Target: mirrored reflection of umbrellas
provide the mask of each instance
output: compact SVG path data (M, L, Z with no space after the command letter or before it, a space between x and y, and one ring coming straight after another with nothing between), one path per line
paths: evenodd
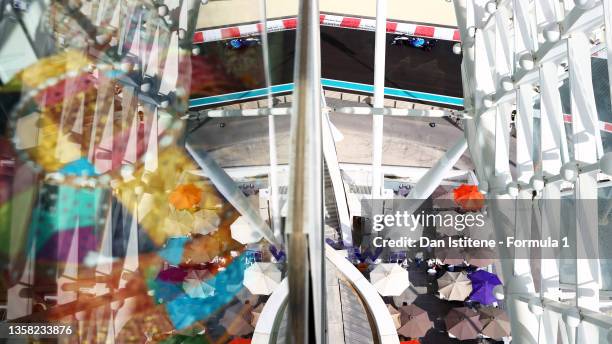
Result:
M441 299L452 301L464 301L469 296L472 291L472 283L465 272L452 272L448 271L438 279L438 291Z
M253 305L257 304L259 301L260 297L261 296L252 294L246 287L243 287L236 295L236 297L240 302L245 303L249 303Z
M394 263L378 264L375 269L370 272L370 280L377 290L382 296L400 296L409 285L408 272L399 265Z
M479 319L479 313L476 311L467 307L460 307L451 309L445 318L445 324L449 335L453 336L460 340L465 340L476 339L482 328L482 324Z
M395 328L397 329L401 327L401 324L400 313L396 308L389 304L387 304L387 308L391 316L394 323Z
M280 283L282 275L280 270L272 263L255 263L245 270L243 285L253 294L258 295L270 295Z
M216 212L212 210L203 209L198 211L193 214L194 219L193 222L193 228L194 232L205 235L217 230L220 223L220 219Z
M257 323L265 305L265 303L261 303L251 311L252 318L251 323L251 324L255 328Z
M403 336L410 338L417 338L425 336L428 331L433 327L433 323L430 319L426 311L415 305L413 304L400 307L402 326L398 329L398 333Z
M249 304L243 304L239 303L232 306L228 307L223 316L218 323L224 327L229 335L236 336L244 336L253 332L254 328L251 324L252 316L251 312L253 307Z
M454 247L440 247L435 249L434 253L436 258L440 260L442 264L449 265L460 265L464 263L463 253L460 248Z
M498 277L496 275L484 270L478 270L468 275L468 278L472 281L472 285L473 289L469 297L473 301L478 302L485 305L490 305L497 302L494 293L494 288L498 285L502 284Z
M215 288L205 281L211 275L201 270L193 270L188 273L182 286L186 294L193 298L206 298L215 294Z
M449 225L445 226L444 223L437 225L436 227L436 233L437 233L441 236L447 236L451 237L453 236L462 235L463 233L462 231L458 231L455 227L456 226ZM443 219L449 216L453 216L453 217L457 215L457 212L453 211L441 211L436 215L440 215Z
M240 216L230 225L231 233L231 237L237 241L243 244L255 243L260 241L262 239L262 235L258 232L254 230L244 217L245 216Z
M507 314L502 310L498 308L490 307L483 307L479 309L480 315L480 320L483 326L482 333L485 336L499 341L503 340L503 337L509 337L511 333L511 327L509 318Z
M497 254L492 248L488 248L468 248L465 252L465 257L468 264L479 267L485 267L494 264L497 258Z

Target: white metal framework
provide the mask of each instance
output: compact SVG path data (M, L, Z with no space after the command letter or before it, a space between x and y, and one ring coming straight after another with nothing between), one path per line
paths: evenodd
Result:
M605 25L606 37L609 46L612 29L610 21L610 1L582 0L508 0L496 1L474 0L455 0L455 8L462 38L464 95L467 115L473 117L466 126L466 134L470 150L477 166L478 178L492 200L516 199L516 207L533 207L535 220L514 217L508 208L493 212L495 232L513 233L520 238L530 238L532 231L539 231L544 236L559 237L561 211L556 200L561 198L561 186L572 188L574 200L597 200L598 174L602 171L609 174L610 152L604 156L594 96L591 71L591 43L588 38ZM508 302L512 320L513 340L519 343L557 343L558 336L563 343L593 343L605 338L612 323L612 319L601 313L599 296L601 281L600 261L598 257L598 211L596 206L585 207L576 202L575 228L577 240L575 294L575 302L561 303L559 260L548 257L540 261L539 276L534 276L531 270L533 264L527 259L506 260L502 264ZM559 90L559 80L569 76L572 119L571 132L566 134ZM517 174L512 178L509 168L510 114L515 109ZM533 104L540 102L539 131L534 131L534 119L538 116ZM608 70L612 71L611 59L608 59Z

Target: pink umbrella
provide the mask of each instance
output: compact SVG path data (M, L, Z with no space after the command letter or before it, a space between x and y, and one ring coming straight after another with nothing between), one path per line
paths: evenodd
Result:
M480 316L478 312L467 307L452 308L445 318L445 323L449 334L460 340L465 340L476 339L483 326L479 319Z

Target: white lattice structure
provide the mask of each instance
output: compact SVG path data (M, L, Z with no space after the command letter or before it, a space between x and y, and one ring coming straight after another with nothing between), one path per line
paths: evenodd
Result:
M462 38L463 61L462 68L466 112L475 119L466 123L466 135L481 185L493 200L515 199L537 204L534 215L542 220L533 228L531 218L512 218L512 209L501 209L493 215L497 233L513 233L520 238L530 238L532 231L539 231L543 237L558 234L562 214L555 199L560 199L562 187L577 200L597 200L599 173L609 173L611 153L604 155L591 75L591 37L604 28L608 48L612 42L611 5L610 0L598 1L515 0L507 1L455 0L455 8ZM512 316L513 340L519 343L557 343L557 337L564 343L595 343L606 337L612 319L602 314L600 298L601 274L598 247L598 207L583 207L576 201L576 275L574 299L564 303L559 302L561 295L559 260L548 257L541 260L540 276L532 275L530 260L515 252L519 258L502 262L509 310ZM561 79L569 77L572 118L571 131L566 133L558 84ZM509 156L510 144L516 144L516 174L514 178L510 175ZM510 139L511 111L516 108L516 141ZM539 117L533 103L540 101L539 131L534 131L534 118ZM608 71L612 74L612 67L609 48L608 53Z

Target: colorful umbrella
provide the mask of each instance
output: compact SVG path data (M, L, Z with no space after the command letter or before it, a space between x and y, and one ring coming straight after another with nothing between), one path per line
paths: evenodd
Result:
M464 301L469 296L472 291L472 282L464 272L454 272L446 271L438 280L438 290L440 298L451 301Z
M175 209L179 210L183 210L192 209L199 205L202 199L202 189L191 183L177 186L172 192L169 196L169 202L173 205Z
M387 304L387 308L391 316L394 323L396 329L399 329L401 326L400 312L391 305L389 304Z
M223 316L218 323L225 328L228 334L236 336L242 336L247 335L253 332L254 328L251 324L252 317L251 312L253 307L249 304L243 304L239 303L232 306L228 307Z
M427 312L414 304L404 306L400 307L401 317L403 325L398 329L398 333L403 336L410 338L417 338L425 336L428 331L433 327L433 322L429 318Z
M187 237L170 237L163 248L159 251L158 255L171 264L178 265L181 261L183 256L185 245L190 239Z
M410 285L408 276L408 272L399 265L394 263L386 263L382 264L378 264L370 274L370 280L377 290L382 296L398 296L402 294L406 288Z
M413 339L415 340L403 341L399 343L401 344L421 344L421 342L417 339Z
M184 281L187 275L187 271L181 268L177 267L170 267L160 271L156 279L166 282L171 283L180 283Z
M265 305L265 303L261 303L251 311L252 318L251 323L251 324L255 328L257 323Z
M478 190L478 186L472 185L462 184L457 188L453 190L454 200L461 208L467 211L476 211L481 209L484 205L484 197Z
M237 337L233 339L227 344L249 344L251 343L251 339L245 338Z
M231 232L231 237L235 240L243 244L247 244L256 243L260 241L263 236L259 232L255 231L252 227L243 216L239 216L230 226Z
M503 337L509 337L511 333L511 329L510 320L507 314L502 310L498 308L488 307L483 307L479 309L480 315L480 320L483 325L482 333L483 335L496 340L501 341Z
M269 295L274 291L281 281L282 273L273 263L255 263L245 270L243 285L253 294L258 295Z
M193 214L193 232L204 235L208 234L216 230L221 222L219 217L216 211L203 209L198 211Z
M496 286L502 284L498 277L494 274L488 272L484 270L478 270L468 275L468 277L472 282L472 287L473 289L470 295L470 300L486 305L490 305L497 301L494 295L493 291Z
M188 335L177 334L179 335L174 335L160 342L160 344L207 344L211 342L204 335L186 336Z
M448 333L460 340L465 340L476 339L482 328L482 324L479 319L479 314L474 310L467 307L459 307L451 309L445 318L445 322Z
M193 298L206 298L212 296L215 292L215 288L209 284L205 279L212 274L202 271L204 270L195 271L197 270L191 270L187 275L183 283L183 288L186 294Z

